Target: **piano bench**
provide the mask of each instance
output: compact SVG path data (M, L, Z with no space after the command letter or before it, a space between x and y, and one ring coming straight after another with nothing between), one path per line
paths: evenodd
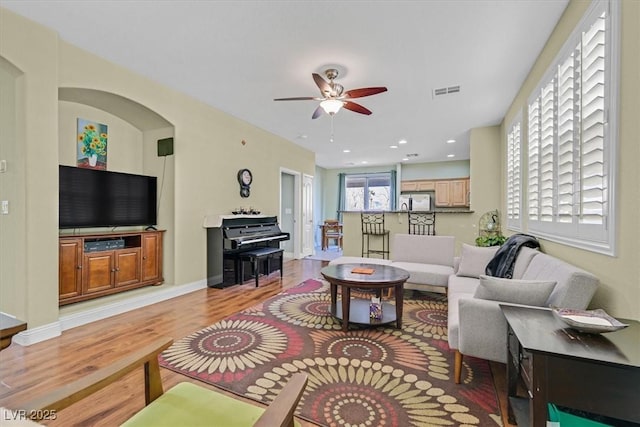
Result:
M266 264L266 269L262 269L265 275L269 275L271 272L271 260L278 257L279 263L280 277L283 278L283 254L284 250L279 248L265 247L242 252L238 255L240 259L240 284L244 284L244 262L246 261L251 263L252 267L252 271L255 277L255 286L258 287L260 271L260 266Z

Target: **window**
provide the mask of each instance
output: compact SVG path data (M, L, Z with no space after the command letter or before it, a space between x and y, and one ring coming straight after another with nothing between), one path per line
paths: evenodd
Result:
M345 199L345 210L350 211L355 211L370 210L374 211L391 210L392 191L391 188L391 173L378 173L376 174L369 174L349 175L345 176L345 187L344 191Z
M521 162L521 123L522 117L520 113L509 128L507 135L507 183L506 187L507 195L506 199L507 205L506 213L507 219L507 227L512 230L521 230L522 226L521 221Z
M615 109L617 92L613 86L615 41L613 28L615 21L609 8L616 8L615 2L596 1L571 36L528 102L527 199L528 232L553 240L606 254L614 254L613 167L615 156L617 123ZM511 148L510 137L515 141L516 129L510 128L507 141L507 156ZM509 214L510 193L509 181L507 187L507 209ZM510 171L510 156L507 161L508 180Z

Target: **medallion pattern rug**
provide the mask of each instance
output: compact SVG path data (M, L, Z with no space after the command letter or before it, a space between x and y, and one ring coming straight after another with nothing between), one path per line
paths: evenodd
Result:
M308 373L308 384L296 412L300 417L323 426L482 426L501 425L498 403L488 362L470 357L465 358L462 385L453 384L453 353L447 345L447 297L441 294L405 291L403 325L402 330L395 329L395 324L373 327L360 327L353 325L347 333L341 331L341 322L329 314L330 300L328 284L321 280L307 280L298 286L177 341L160 356L160 363L164 367L242 396L266 403L272 401L294 372Z

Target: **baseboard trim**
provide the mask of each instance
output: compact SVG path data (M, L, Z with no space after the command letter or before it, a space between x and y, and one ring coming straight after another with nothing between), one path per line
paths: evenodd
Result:
M12 338L14 342L23 346L28 346L42 341L60 336L63 331L130 311L190 293L198 290L207 288L207 280L201 280L184 285L178 286L169 286L155 293L142 295L120 301L115 302L76 313L60 316L58 321L21 332Z
M57 321L44 325L28 329L19 333L12 338L12 342L24 346L29 346L36 343L60 336L62 332L61 321Z

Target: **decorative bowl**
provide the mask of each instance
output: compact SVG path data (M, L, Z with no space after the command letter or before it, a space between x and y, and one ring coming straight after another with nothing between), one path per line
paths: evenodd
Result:
M616 331L625 328L630 325L619 322L617 319L610 316L602 309L590 310L582 310L562 308L553 308L552 310L555 317L573 329L586 333L603 333Z

